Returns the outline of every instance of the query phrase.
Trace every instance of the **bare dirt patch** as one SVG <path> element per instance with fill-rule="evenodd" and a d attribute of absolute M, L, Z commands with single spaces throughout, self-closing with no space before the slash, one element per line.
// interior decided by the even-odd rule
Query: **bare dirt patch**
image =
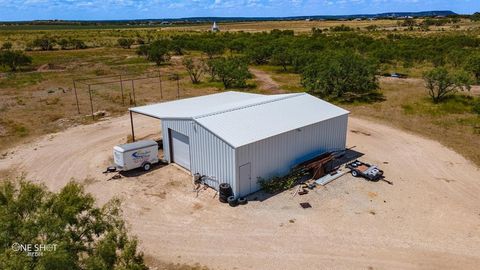
<path fill-rule="evenodd" d="M 271 78 L 270 74 L 264 71 L 257 69 L 253 68 L 249 68 L 250 72 L 255 76 L 255 80 L 259 83 L 259 88 L 269 93 L 276 94 L 286 93 L 286 91 L 281 89 L 279 84 Z"/>
<path fill-rule="evenodd" d="M 125 216 L 131 227 L 131 232 L 139 237 L 142 249 L 149 258 L 180 265 L 197 263 L 219 269 L 272 269 L 282 265 L 282 269 L 360 269 L 371 267 L 383 269 L 476 269 L 480 263 L 480 197 L 480 172 L 471 162 L 437 142 L 369 121 L 351 117 L 349 129 L 360 130 L 372 134 L 349 133 L 348 146 L 366 154 L 364 160 L 381 165 L 393 186 L 382 182 L 372 183 L 347 175 L 306 195 L 293 197 L 294 191 L 287 191 L 263 201 L 250 201 L 247 205 L 234 208 L 219 203 L 214 191 L 204 189 L 198 194 L 194 191 L 190 176 L 173 165 L 156 168 L 149 173 L 107 181 L 110 176 L 101 173 L 110 162 L 112 146 L 125 141 L 130 130 L 128 117 L 120 117 L 85 126 L 78 126 L 17 148 L 0 162 L 0 172 L 9 171 L 18 174 L 25 172 L 28 179 L 46 184 L 51 189 L 58 189 L 72 179 L 88 179 L 87 190 L 95 195 L 101 204 L 116 195 L 123 200 Z M 160 133 L 160 122 L 148 118 L 135 117 L 138 137 Z M 300 202 L 309 202 L 313 208 L 301 209 Z M 438 179 L 456 180 L 447 182 Z"/>

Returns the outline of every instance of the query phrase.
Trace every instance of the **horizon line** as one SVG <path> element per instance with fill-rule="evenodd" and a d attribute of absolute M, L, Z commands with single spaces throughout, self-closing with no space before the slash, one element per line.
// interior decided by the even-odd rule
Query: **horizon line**
<path fill-rule="evenodd" d="M 200 19 L 288 19 L 295 18 L 318 17 L 343 17 L 368 16 L 373 17 L 386 14 L 402 14 L 406 13 L 415 14 L 424 13 L 445 12 L 449 12 L 454 13 L 450 15 L 471 15 L 475 13 L 463 14 L 455 12 L 451 10 L 426 10 L 424 11 L 391 11 L 376 13 L 360 13 L 342 14 L 324 15 L 320 14 L 314 15 L 300 15 L 278 16 L 202 16 L 180 17 L 156 18 L 146 18 L 124 19 L 92 19 L 88 20 L 76 19 L 54 19 L 56 18 L 48 19 L 18 20 L 14 20 L 0 21 L 1 23 L 10 22 L 24 22 L 47 21 L 54 21 L 77 22 L 98 22 L 121 21 L 126 21 L 161 20 L 177 20 Z"/>

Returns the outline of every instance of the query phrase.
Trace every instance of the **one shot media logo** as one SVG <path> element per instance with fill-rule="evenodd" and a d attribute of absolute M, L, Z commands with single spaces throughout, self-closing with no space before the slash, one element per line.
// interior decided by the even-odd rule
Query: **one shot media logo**
<path fill-rule="evenodd" d="M 57 244 L 33 244 L 17 243 L 13 243 L 11 247 L 13 251 L 18 252 L 24 252 L 28 255 L 26 256 L 34 257 L 38 257 L 43 256 L 44 252 L 52 252 L 56 251 L 57 247 Z"/>

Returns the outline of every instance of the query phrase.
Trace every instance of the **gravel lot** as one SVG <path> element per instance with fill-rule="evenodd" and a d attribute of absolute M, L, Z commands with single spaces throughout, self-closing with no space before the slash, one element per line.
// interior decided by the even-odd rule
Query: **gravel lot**
<path fill-rule="evenodd" d="M 347 175 L 304 196 L 292 196 L 293 191 L 287 191 L 262 201 L 250 201 L 248 205 L 234 208 L 219 203 L 212 190 L 203 190 L 198 194 L 192 191 L 191 177 L 174 165 L 159 167 L 146 174 L 107 181 L 110 177 L 101 173 L 111 162 L 111 146 L 125 141 L 129 131 L 129 118 L 125 116 L 107 120 L 91 125 L 73 127 L 61 133 L 46 136 L 30 144 L 11 149 L 6 157 L 0 160 L 0 176 L 14 176 L 24 172 L 27 179 L 43 183 L 54 191 L 72 179 L 86 184 L 88 190 L 102 203 L 117 195 L 124 200 L 124 212 L 133 233 L 139 237 L 142 249 L 148 257 L 164 262 L 199 264 L 215 269 L 469 269 L 478 269 L 480 262 L 480 171 L 469 161 L 438 143 L 386 126 L 352 117 L 349 125 L 348 146 L 356 146 L 355 150 L 366 154 L 362 160 L 380 165 L 393 186 L 383 182 L 371 183 Z M 135 120 L 139 137 L 159 137 L 160 125 L 158 121 L 138 116 Z M 310 202 L 312 209 L 300 209 L 299 202 Z"/>

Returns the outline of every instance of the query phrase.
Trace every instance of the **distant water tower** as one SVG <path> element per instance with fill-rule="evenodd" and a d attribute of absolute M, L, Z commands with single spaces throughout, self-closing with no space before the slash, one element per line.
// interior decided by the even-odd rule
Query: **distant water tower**
<path fill-rule="evenodd" d="M 214 32 L 219 32 L 220 30 L 220 29 L 216 23 L 217 22 L 213 22 L 213 24 L 211 28 L 211 31 Z"/>

